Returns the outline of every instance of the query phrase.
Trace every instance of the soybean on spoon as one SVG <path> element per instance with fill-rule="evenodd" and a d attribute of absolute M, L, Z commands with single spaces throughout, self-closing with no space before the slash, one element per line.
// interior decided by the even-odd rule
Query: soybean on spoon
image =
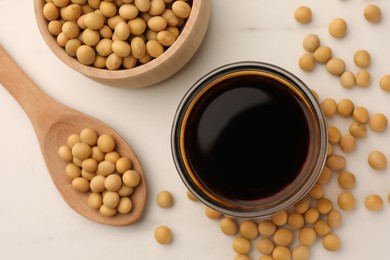
<path fill-rule="evenodd" d="M 18 66 L 0 45 L 0 82 L 22 107 L 31 121 L 37 137 L 41 150 L 44 159 L 51 178 L 59 192 L 68 205 L 81 215 L 89 219 L 98 223 L 116 226 L 121 226 L 128 225 L 137 221 L 141 216 L 145 206 L 146 196 L 146 183 L 141 166 L 135 154 L 129 145 L 111 128 L 100 121 L 68 107 L 54 100 L 37 87 Z M 128 157 L 133 163 L 133 168 L 140 173 L 141 177 L 140 183 L 135 189 L 131 197 L 134 206 L 129 214 L 118 214 L 113 217 L 108 217 L 101 215 L 99 211 L 89 207 L 87 203 L 88 194 L 75 191 L 71 186 L 71 181 L 65 174 L 65 169 L 66 163 L 60 159 L 57 152 L 59 147 L 65 144 L 68 136 L 75 133 L 79 133 L 86 128 L 92 128 L 99 134 L 111 134 L 114 138 L 116 142 L 116 151 L 123 156 Z"/>

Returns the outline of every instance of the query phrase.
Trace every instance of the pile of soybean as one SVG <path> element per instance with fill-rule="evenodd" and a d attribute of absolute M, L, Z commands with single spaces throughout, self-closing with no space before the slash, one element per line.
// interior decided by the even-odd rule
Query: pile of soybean
<path fill-rule="evenodd" d="M 353 57 L 354 64 L 360 69 L 355 73 L 347 69 L 347 66 L 344 60 L 338 57 L 334 57 L 333 51 L 331 47 L 326 45 L 322 45 L 320 39 L 317 34 L 308 34 L 303 41 L 303 47 L 307 52 L 302 55 L 299 59 L 299 65 L 302 70 L 309 72 L 314 70 L 318 64 L 324 64 L 328 72 L 332 75 L 340 78 L 340 84 L 345 88 L 351 88 L 356 85 L 360 87 L 366 88 L 372 83 L 371 75 L 367 69 L 371 64 L 371 55 L 367 50 L 361 49 L 356 51 Z M 339 39 L 345 37 L 348 32 L 348 23 L 342 18 L 338 17 L 330 21 L 328 27 L 328 33 L 335 39 Z M 376 5 L 370 4 L 363 10 L 363 15 L 367 22 L 375 24 L 380 22 L 382 18 L 382 14 L 381 9 Z M 299 23 L 306 24 L 310 22 L 312 18 L 312 12 L 310 8 L 306 6 L 299 6 L 294 13 L 296 19 Z M 380 88 L 386 92 L 390 92 L 390 74 L 386 74 L 381 77 L 379 84 Z"/>
<path fill-rule="evenodd" d="M 103 134 L 99 136 L 95 130 L 87 128 L 80 132 L 70 135 L 67 139 L 67 144 L 60 147 L 58 151 L 59 157 L 67 163 L 65 170 L 65 174 L 70 178 L 71 182 L 72 188 L 81 193 L 85 193 L 89 192 L 88 201 L 88 205 L 92 208 L 99 210 L 102 215 L 110 217 L 114 216 L 118 213 L 123 214 L 129 213 L 132 209 L 133 205 L 130 197 L 134 190 L 140 182 L 141 178 L 139 173 L 131 168 L 133 164 L 131 160 L 122 156 L 115 150 L 116 146 L 114 138 L 108 134 Z"/>
<path fill-rule="evenodd" d="M 144 64 L 159 56 L 173 44 L 179 36 L 180 32 L 191 12 L 191 6 L 189 2 L 180 0 L 74 0 L 46 0 L 43 10 L 43 14 L 48 23 L 48 30 L 56 39 L 58 44 L 63 47 L 68 55 L 76 58 L 82 64 L 111 70 L 128 69 Z"/>

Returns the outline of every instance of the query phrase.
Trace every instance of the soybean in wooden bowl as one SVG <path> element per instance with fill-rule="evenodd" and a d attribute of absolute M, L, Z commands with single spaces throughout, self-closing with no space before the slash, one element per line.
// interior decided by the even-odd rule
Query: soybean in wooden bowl
<path fill-rule="evenodd" d="M 172 76 L 182 68 L 193 56 L 200 46 L 207 30 L 210 13 L 210 0 L 198 0 L 186 1 L 191 7 L 190 15 L 185 20 L 179 29 L 179 34 L 176 38 L 175 42 L 170 46 L 165 46 L 162 54 L 143 64 L 138 61 L 134 67 L 130 68 L 126 68 L 122 65 L 115 70 L 111 70 L 106 67 L 98 68 L 93 65 L 86 65 L 82 63 L 75 57 L 70 56 L 65 50 L 57 41 L 57 36 L 50 33 L 48 28 L 49 22 L 44 15 L 44 7 L 47 2 L 56 2 L 54 1 L 38 0 L 34 0 L 35 15 L 39 29 L 46 43 L 53 53 L 65 64 L 76 71 L 102 84 L 119 87 L 139 88 L 156 84 Z M 64 1 L 57 1 L 75 5 L 79 5 L 85 14 L 90 11 L 101 13 L 100 7 L 102 3 L 109 3 L 117 5 L 123 3 L 131 2 L 130 5 L 135 5 L 136 0 L 132 1 L 117 0 L 115 1 L 94 1 L 98 4 L 92 9 L 88 6 L 89 1 L 80 0 Z M 138 13 L 137 17 L 148 19 L 148 9 L 147 11 Z M 59 16 L 65 12 L 65 7 L 57 7 L 59 12 Z M 93 49 L 96 54 L 96 45 L 92 45 L 91 48 L 84 48 L 89 50 Z M 129 39 L 125 39 L 129 44 L 129 40 L 136 36 L 132 36 L 130 31 Z M 166 3 L 166 7 L 171 8 L 172 3 Z M 77 19 L 67 19 L 77 24 Z M 105 25 L 109 18 L 105 16 Z M 119 16 L 117 6 L 117 13 L 113 16 Z M 138 37 L 144 38 L 145 34 Z M 81 27 L 80 32 L 85 31 Z M 83 36 L 78 35 L 75 39 Z M 162 2 L 171 2 L 169 0 Z M 64 19 L 59 22 L 63 23 Z"/>

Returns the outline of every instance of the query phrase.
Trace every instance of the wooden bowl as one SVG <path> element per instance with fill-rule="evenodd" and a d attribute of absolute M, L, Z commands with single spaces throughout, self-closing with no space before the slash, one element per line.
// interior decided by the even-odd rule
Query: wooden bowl
<path fill-rule="evenodd" d="M 121 87 L 131 87 L 136 88 L 148 86 L 158 83 L 171 76 L 179 70 L 188 62 L 198 49 L 202 41 L 207 30 L 210 13 L 210 0 L 193 0 L 191 14 L 175 43 L 171 46 L 160 56 L 145 64 L 129 69 L 124 69 L 113 71 L 106 69 L 100 69 L 90 66 L 83 65 L 75 58 L 68 55 L 62 47 L 58 45 L 55 37 L 49 33 L 47 20 L 43 17 L 43 7 L 46 2 L 45 0 L 34 0 L 35 15 L 39 29 L 46 43 L 58 58 L 70 67 L 94 80 L 107 85 Z"/>

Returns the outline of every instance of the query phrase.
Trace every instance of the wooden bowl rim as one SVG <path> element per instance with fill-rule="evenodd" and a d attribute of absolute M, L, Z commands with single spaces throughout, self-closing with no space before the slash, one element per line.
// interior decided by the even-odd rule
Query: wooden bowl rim
<path fill-rule="evenodd" d="M 193 0 L 191 13 L 179 36 L 172 46 L 165 50 L 163 54 L 156 58 L 146 63 L 130 69 L 112 70 L 96 68 L 96 67 L 85 65 L 81 63 L 74 57 L 69 56 L 65 51 L 65 49 L 58 44 L 54 36 L 50 34 L 47 28 L 48 22 L 43 15 L 43 7 L 46 2 L 45 0 L 34 0 L 35 16 L 40 32 L 46 43 L 55 55 L 63 62 L 73 69 L 87 76 L 95 78 L 106 79 L 122 79 L 137 76 L 155 69 L 170 60 L 170 58 L 174 57 L 178 50 L 185 47 L 186 40 L 193 30 L 197 20 L 201 19 L 200 10 L 203 1 L 210 1 L 208 0 Z"/>

